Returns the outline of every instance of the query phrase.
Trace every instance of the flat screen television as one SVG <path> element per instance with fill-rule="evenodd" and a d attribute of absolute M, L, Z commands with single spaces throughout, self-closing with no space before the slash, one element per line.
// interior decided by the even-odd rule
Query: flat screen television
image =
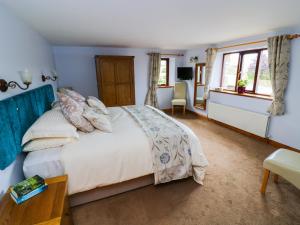
<path fill-rule="evenodd" d="M 193 78 L 193 68 L 191 67 L 177 67 L 177 78 L 181 80 L 192 80 Z"/>

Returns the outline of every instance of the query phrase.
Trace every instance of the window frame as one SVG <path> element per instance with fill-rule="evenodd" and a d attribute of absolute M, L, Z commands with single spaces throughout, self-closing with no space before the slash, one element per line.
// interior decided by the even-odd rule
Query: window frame
<path fill-rule="evenodd" d="M 161 61 L 166 61 L 166 84 L 159 84 L 158 87 L 169 87 L 169 58 L 161 58 L 160 61 L 161 64 Z"/>
<path fill-rule="evenodd" d="M 265 50 L 269 50 L 266 48 L 258 48 L 260 49 L 256 49 L 237 51 L 225 53 L 223 55 L 221 72 L 220 87 L 223 87 L 224 66 L 225 55 L 234 54 L 238 53 L 239 55 L 238 64 L 236 74 L 236 80 L 234 92 L 237 92 L 237 83 L 239 79 L 240 81 L 241 76 L 241 72 L 243 60 L 243 57 L 248 54 L 255 53 L 259 54 L 257 56 L 256 64 L 255 73 L 252 90 L 246 90 L 245 93 L 257 95 L 266 96 L 272 96 L 268 94 L 264 94 L 258 93 L 256 92 L 257 88 L 257 83 L 258 75 L 260 60 L 261 52 Z M 229 91 L 234 91 L 232 90 L 231 90 L 224 88 L 224 90 Z"/>

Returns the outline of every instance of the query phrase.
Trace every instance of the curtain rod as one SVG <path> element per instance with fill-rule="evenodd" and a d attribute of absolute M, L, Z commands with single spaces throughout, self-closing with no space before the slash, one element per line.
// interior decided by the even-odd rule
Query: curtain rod
<path fill-rule="evenodd" d="M 180 54 L 168 53 L 162 53 L 159 55 L 166 56 L 180 56 L 178 57 L 184 56 L 184 54 Z M 147 55 L 151 55 L 151 53 L 147 53 Z"/>
<path fill-rule="evenodd" d="M 266 40 L 260 40 L 258 41 L 250 42 L 238 44 L 226 46 L 218 48 L 216 49 L 219 50 L 229 48 L 242 46 L 256 44 L 261 43 L 265 43 L 268 41 Z M 293 39 L 299 38 L 300 36 L 300 34 L 295 34 L 291 35 L 288 35 L 288 38 L 292 40 Z"/>

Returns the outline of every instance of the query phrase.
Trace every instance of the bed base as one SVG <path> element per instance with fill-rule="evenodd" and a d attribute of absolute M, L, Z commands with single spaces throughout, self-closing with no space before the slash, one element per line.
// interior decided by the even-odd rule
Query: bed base
<path fill-rule="evenodd" d="M 152 174 L 126 181 L 119 183 L 107 186 L 97 188 L 87 191 L 79 193 L 74 194 L 70 196 L 69 195 L 70 205 L 72 207 L 88 203 L 94 201 L 109 197 L 115 195 L 122 193 L 139 188 L 154 184 L 154 176 L 155 175 Z"/>

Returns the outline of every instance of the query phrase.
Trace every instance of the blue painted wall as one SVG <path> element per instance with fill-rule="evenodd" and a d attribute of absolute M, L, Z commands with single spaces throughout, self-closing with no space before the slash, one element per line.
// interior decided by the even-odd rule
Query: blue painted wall
<path fill-rule="evenodd" d="M 59 46 L 55 46 L 53 49 L 56 67 L 60 77 L 59 82 L 59 86 L 70 86 L 81 93 L 86 96 L 91 95 L 98 96 L 98 92 L 96 76 L 96 72 L 94 56 L 97 55 L 121 55 L 134 56 L 135 90 L 136 104 L 144 104 L 146 94 L 148 89 L 149 81 L 148 70 L 149 72 L 149 57 L 146 53 L 154 51 L 172 53 L 180 53 L 183 51 L 177 50 L 170 51 L 166 50 L 159 50 L 135 48 L 123 48 L 101 47 Z M 168 88 L 158 90 L 158 100 L 160 108 L 171 108 L 171 100 L 173 96 L 173 89 Z M 183 61 L 183 57 L 170 57 L 170 83 L 171 85 L 175 83 L 176 69 L 177 66 L 182 66 Z"/>
<path fill-rule="evenodd" d="M 285 115 L 272 117 L 271 120 L 268 134 L 270 139 L 295 148 L 300 149 L 300 106 L 299 102 L 300 94 L 299 90 L 300 76 L 299 77 L 300 71 L 300 38 L 292 40 L 291 46 L 290 65 L 290 69 L 288 87 L 286 93 L 286 111 Z M 260 113 L 266 113 L 271 101 L 259 99 L 249 98 L 219 93 L 211 93 L 210 97 L 210 101 L 218 102 L 219 103 Z M 232 51 L 249 49 L 267 47 L 266 43 L 262 43 L 262 44 L 238 47 L 218 51 L 215 64 L 214 63 L 211 88 L 219 87 L 220 83 L 222 59 L 223 53 Z M 270 36 L 289 33 L 291 34 L 300 32 L 300 27 L 295 27 L 293 28 L 288 28 L 265 34 L 234 40 L 224 43 L 217 43 L 216 46 L 219 47 L 243 43 L 260 40 L 263 40 Z M 185 55 L 185 65 L 190 66 L 195 66 L 188 61 L 190 56 L 198 56 L 201 62 L 205 62 L 206 55 L 204 50 L 209 46 L 203 46 L 195 49 L 188 50 Z M 192 110 L 202 114 L 206 114 L 206 111 L 198 110 L 193 107 L 193 99 L 190 97 L 189 108 Z M 189 82 L 189 94 L 192 98 L 194 95 L 194 81 Z"/>
<path fill-rule="evenodd" d="M 47 73 L 54 69 L 54 62 L 51 47 L 45 39 L 12 14 L 11 14 L 9 10 L 0 4 L 0 28 L 1 32 L 0 39 L 0 78 L 8 80 L 8 81 L 13 80 L 22 83 L 18 71 L 28 68 L 31 72 L 33 76 L 33 83 L 30 87 L 30 89 L 43 85 L 40 74 L 42 70 Z M 20 154 L 16 161 L 4 170 L 0 172 L 0 198 L 10 185 L 17 182 L 22 179 L 23 179 L 22 164 L 24 156 Z M 10 89 L 4 93 L 0 92 L 0 100 L 16 94 L 21 93 L 21 89 Z M 55 83 L 52 84 L 56 87 Z"/>

